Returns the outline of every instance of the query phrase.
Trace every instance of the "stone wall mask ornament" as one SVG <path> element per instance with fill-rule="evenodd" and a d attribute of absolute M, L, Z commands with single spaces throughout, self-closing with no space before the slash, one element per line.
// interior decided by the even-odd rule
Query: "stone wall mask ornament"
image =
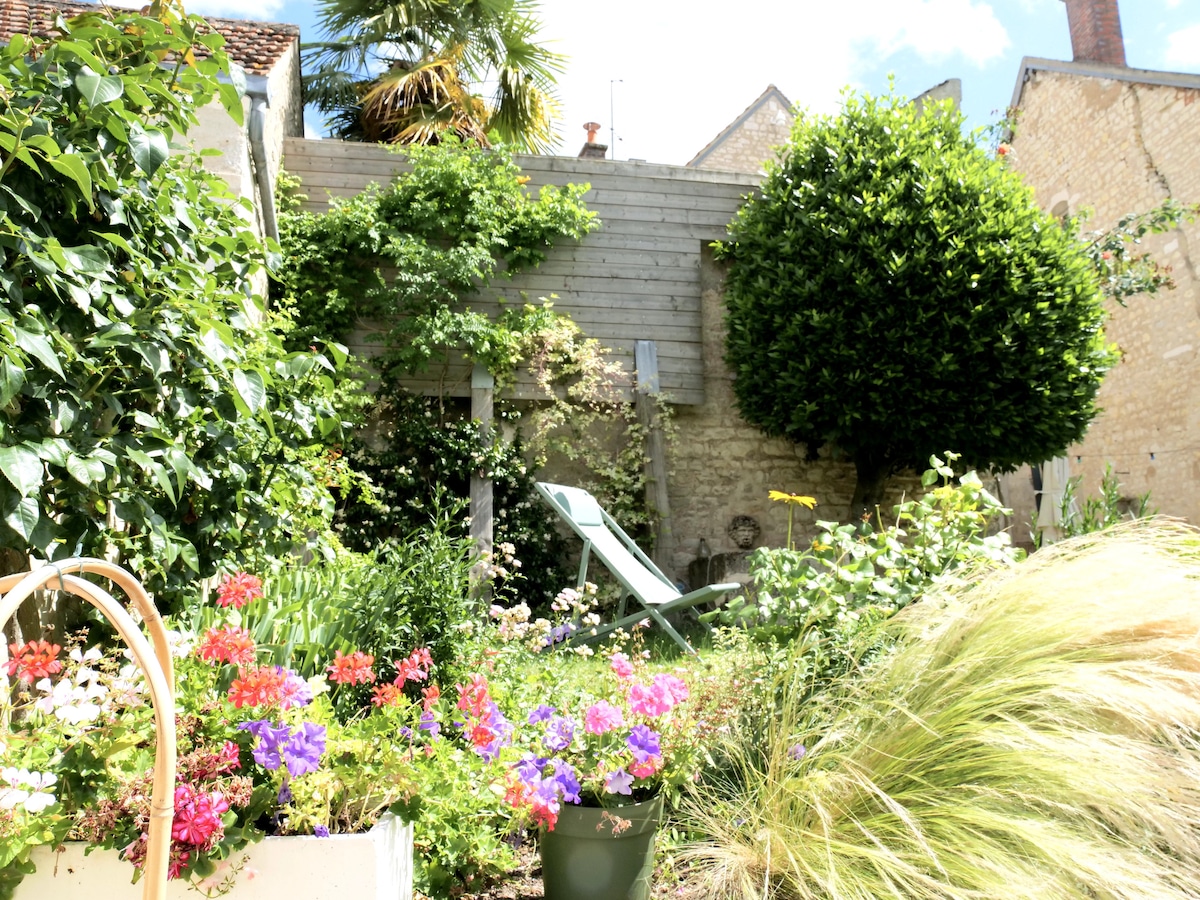
<path fill-rule="evenodd" d="M 758 523 L 753 517 L 746 515 L 738 515 L 733 518 L 727 530 L 727 534 L 737 547 L 743 550 L 750 549 L 760 534 L 761 529 Z"/>

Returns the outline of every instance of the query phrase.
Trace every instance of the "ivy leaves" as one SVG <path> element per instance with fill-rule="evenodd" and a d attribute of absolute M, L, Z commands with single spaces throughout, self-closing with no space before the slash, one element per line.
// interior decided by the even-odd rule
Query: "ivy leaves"
<path fill-rule="evenodd" d="M 402 148 L 410 167 L 385 188 L 375 188 L 337 204 L 326 214 L 292 213 L 281 217 L 281 237 L 285 263 L 274 274 L 303 327 L 294 332 L 293 347 L 330 339 L 344 340 L 360 317 L 386 319 L 393 324 L 387 336 L 387 362 L 409 372 L 421 371 L 456 347 L 464 347 L 498 376 L 514 368 L 525 329 L 510 315 L 497 322 L 458 304 L 499 275 L 537 266 L 556 239 L 580 239 L 600 225 L 594 213 L 587 211 L 581 199 L 589 185 L 545 186 L 534 199 L 510 154 L 502 149 L 488 151 L 447 138 L 438 146 Z"/>

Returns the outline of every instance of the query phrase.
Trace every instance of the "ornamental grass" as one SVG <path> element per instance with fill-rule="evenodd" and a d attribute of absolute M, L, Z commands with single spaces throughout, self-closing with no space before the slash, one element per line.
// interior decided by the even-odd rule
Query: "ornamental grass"
<path fill-rule="evenodd" d="M 698 793 L 687 807 L 690 824 L 709 838 L 688 852 L 707 897 L 854 900 L 889 898 L 1150 900 L 1200 896 L 1200 563 L 1200 531 L 1160 521 L 1089 535 L 1043 550 L 1013 569 L 927 596 L 892 620 L 899 641 L 888 655 L 817 703 L 799 707 L 805 684 L 783 684 L 781 715 L 762 732 L 747 731 L 732 741 L 723 778 Z"/>

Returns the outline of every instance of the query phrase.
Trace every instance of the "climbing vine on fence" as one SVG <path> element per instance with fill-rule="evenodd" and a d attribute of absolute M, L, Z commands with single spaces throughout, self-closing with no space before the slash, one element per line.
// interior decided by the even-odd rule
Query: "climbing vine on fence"
<path fill-rule="evenodd" d="M 381 505 L 354 500 L 344 505 L 339 526 L 351 546 L 364 546 L 382 535 L 406 534 L 444 489 L 463 497 L 472 472 L 488 473 L 496 482 L 496 540 L 514 542 L 533 598 L 554 594 L 562 585 L 554 560 L 560 557 L 558 540 L 532 490 L 531 472 L 555 454 L 566 459 L 631 530 L 645 523 L 642 435 L 631 405 L 625 398 L 628 376 L 603 347 L 553 308 L 553 298 L 502 304 L 498 314 L 488 315 L 469 306 L 481 287 L 539 264 L 554 241 L 585 238 L 600 223 L 581 201 L 589 185 L 544 186 L 535 197 L 506 149 L 485 151 L 449 140 L 437 146 L 400 148 L 407 164 L 393 182 L 334 203 L 326 214 L 301 212 L 293 181 L 281 201 L 282 265 L 273 273 L 276 294 L 301 325 L 291 338 L 295 347 L 346 339 L 359 320 L 383 321 L 388 327 L 372 360 L 380 379 L 373 441 L 355 441 L 347 455 L 378 484 Z M 510 440 L 479 434 L 461 405 L 447 397 L 431 400 L 406 393 L 403 378 L 444 362 L 459 352 L 497 377 L 497 412 Z M 517 405 L 502 398 L 521 368 L 543 399 Z"/>

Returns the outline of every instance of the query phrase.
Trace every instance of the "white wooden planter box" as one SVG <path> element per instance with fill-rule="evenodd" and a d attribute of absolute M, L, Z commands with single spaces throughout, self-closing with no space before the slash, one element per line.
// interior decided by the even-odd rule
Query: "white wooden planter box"
<path fill-rule="evenodd" d="M 387 815 L 368 833 L 321 838 L 304 836 L 269 837 L 244 849 L 233 857 L 235 864 L 246 856 L 246 862 L 226 896 L 230 900 L 334 900 L 341 897 L 356 900 L 412 900 L 413 825 L 406 825 Z M 31 856 L 38 871 L 24 878 L 16 890 L 14 900 L 141 900 L 143 884 L 131 884 L 133 868 L 114 851 L 95 851 L 85 856 L 83 843 L 68 843 L 60 853 L 50 846 L 36 847 Z M 167 900 L 196 900 L 203 895 L 183 881 L 169 881 Z"/>

